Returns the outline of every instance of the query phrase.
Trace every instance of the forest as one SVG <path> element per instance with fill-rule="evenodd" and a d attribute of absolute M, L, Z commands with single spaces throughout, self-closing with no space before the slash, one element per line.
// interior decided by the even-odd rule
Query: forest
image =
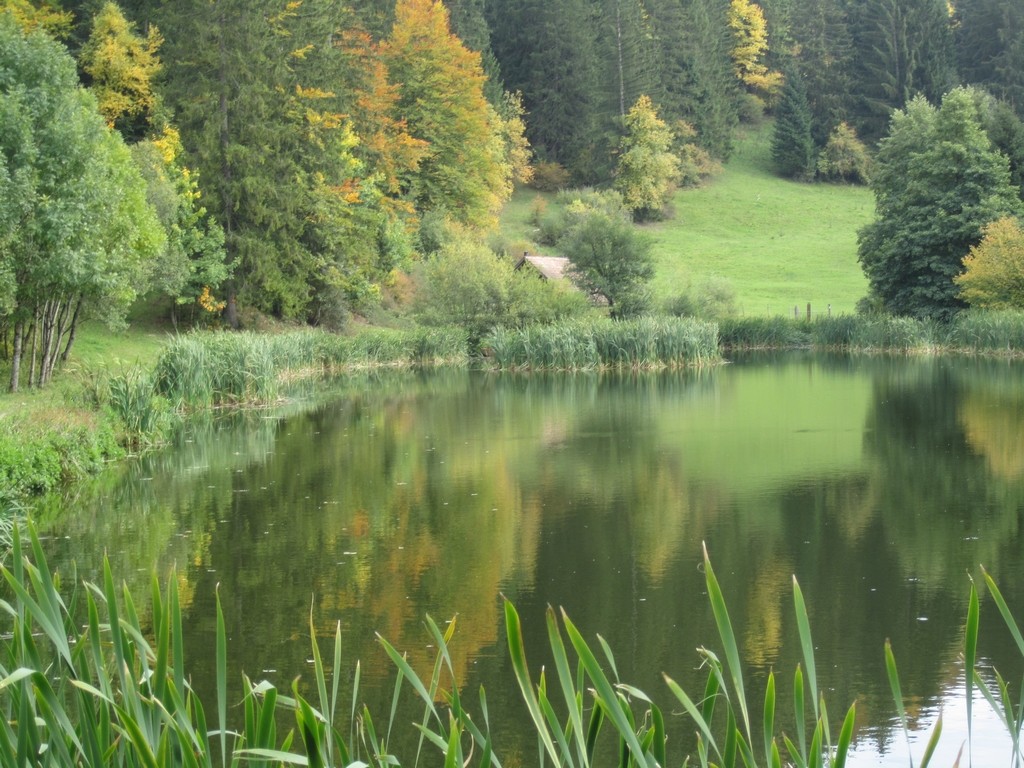
<path fill-rule="evenodd" d="M 640 222 L 664 215 L 672 188 L 701 182 L 729 153 L 742 124 L 774 118 L 773 155 L 779 174 L 796 179 L 873 184 L 879 220 L 861 234 L 860 256 L 877 305 L 899 314 L 946 317 L 965 303 L 954 280 L 987 225 L 1000 219 L 1003 234 L 1020 211 L 1024 169 L 1024 6 L 1016 0 L 660 0 L 126 0 L 2 0 L 0 22 L 0 329 L 16 390 L 21 359 L 31 347 L 30 383 L 43 383 L 70 349 L 80 317 L 100 318 L 116 326 L 141 295 L 167 303 L 174 317 L 240 326 L 248 312 L 338 329 L 354 314 L 366 314 L 433 255 L 457 242 L 454 276 L 484 259 L 518 256 L 484 244 L 517 184 L 544 190 L 594 188 L 582 205 L 607 215 L 563 222 L 559 251 L 611 250 L 612 260 L 633 265 L 615 280 L 644 280 L 643 248 L 617 216 Z M 939 251 L 943 264 L 921 282 L 907 253 Z M 534 318 L 567 313 L 572 300 L 551 297 Z M 611 313 L 631 314 L 644 303 L 627 290 Z M 957 221 L 930 232 L 937 208 Z M 922 204 L 920 187 L 942 191 Z M 950 179 L 949 167 L 979 170 Z"/>

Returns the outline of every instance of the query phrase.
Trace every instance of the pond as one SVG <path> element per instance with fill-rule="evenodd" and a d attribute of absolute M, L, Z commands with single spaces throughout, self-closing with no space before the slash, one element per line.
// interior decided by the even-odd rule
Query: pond
<path fill-rule="evenodd" d="M 213 694 L 214 594 L 221 591 L 233 670 L 288 688 L 295 677 L 310 674 L 310 612 L 319 636 L 329 638 L 340 621 L 348 670 L 361 659 L 363 692 L 381 719 L 387 717 L 393 668 L 374 638 L 378 632 L 426 671 L 433 656 L 423 616 L 442 622 L 457 616 L 452 658 L 465 693 L 485 685 L 498 751 L 508 764 L 537 764 L 505 646 L 501 595 L 513 601 L 521 616 L 534 676 L 546 658 L 545 606 L 563 607 L 588 639 L 600 633 L 614 652 L 620 678 L 646 691 L 668 710 L 684 744 L 692 731 L 661 679 L 664 671 L 693 693 L 703 689 L 697 647 L 719 647 L 702 574 L 702 543 L 706 543 L 724 591 L 755 692 L 774 668 L 786 702 L 800 654 L 790 586 L 795 574 L 807 601 L 819 672 L 837 731 L 844 709 L 857 701 L 855 766 L 906 766 L 907 750 L 885 675 L 883 645 L 888 637 L 896 654 L 918 756 L 940 711 L 945 715 L 938 764 L 951 765 L 965 736 L 962 636 L 971 579 L 984 564 L 1019 617 L 1024 617 L 1024 366 L 1019 363 L 958 358 L 880 358 L 806 354 L 743 357 L 711 370 L 637 374 L 513 375 L 473 371 L 391 372 L 347 378 L 281 410 L 253 412 L 192 425 L 169 449 L 118 466 L 61 503 L 37 511 L 54 562 L 97 580 L 103 553 L 141 601 L 154 568 L 166 579 L 173 565 L 186 614 L 187 656 L 195 687 Z M 981 654 L 1016 682 L 1022 661 L 991 600 L 982 598 Z M 1007 737 L 983 701 L 975 710 L 974 765 L 1009 764 Z"/>

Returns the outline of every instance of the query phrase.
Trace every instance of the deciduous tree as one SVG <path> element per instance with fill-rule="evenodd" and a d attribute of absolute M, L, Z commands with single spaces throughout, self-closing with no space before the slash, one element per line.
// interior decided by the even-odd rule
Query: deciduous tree
<path fill-rule="evenodd" d="M 637 100 L 624 119 L 626 131 L 620 143 L 620 150 L 614 186 L 622 195 L 626 205 L 637 220 L 648 220 L 661 217 L 680 174 L 680 160 L 671 150 L 673 139 L 672 131 L 659 117 L 649 97 L 644 95 Z"/>
<path fill-rule="evenodd" d="M 399 88 L 395 115 L 404 120 L 411 135 L 425 143 L 425 153 L 411 179 L 411 194 L 419 210 L 443 210 L 457 222 L 477 226 L 490 226 L 509 192 L 509 168 L 504 162 L 504 148 L 499 117 L 484 95 L 485 78 L 478 53 L 469 50 L 450 32 L 447 12 L 440 0 L 398 0 L 393 31 L 380 48 L 390 79 Z"/>
<path fill-rule="evenodd" d="M 0 178 L 5 194 L 0 199 L 0 219 L 7 225 L 0 239 L 0 275 L 7 276 L 0 295 L 13 346 L 11 390 L 19 388 L 23 357 L 29 352 L 29 385 L 46 384 L 60 356 L 67 357 L 78 321 L 89 311 L 113 326 L 121 322 L 128 307 L 145 283 L 151 261 L 163 248 L 164 234 L 144 195 L 146 187 L 120 136 L 105 125 L 92 95 L 79 88 L 76 67 L 64 48 L 40 31 L 24 35 L 9 17 L 0 17 Z"/>
<path fill-rule="evenodd" d="M 126 138 L 140 139 L 150 124 L 157 101 L 154 79 L 160 70 L 160 62 L 157 52 L 163 41 L 155 25 L 151 26 L 145 38 L 138 35 L 117 4 L 108 1 L 93 19 L 91 35 L 79 54 L 79 64 L 88 77 L 102 113 L 111 127 L 117 127 Z"/>
<path fill-rule="evenodd" d="M 1011 217 L 1004 217 L 990 223 L 984 228 L 982 242 L 972 247 L 964 262 L 964 272 L 956 277 L 955 281 L 960 289 L 960 298 L 971 306 L 989 309 L 1024 309 L 1024 230 L 1019 219 Z"/>
<path fill-rule="evenodd" d="M 925 318 L 947 319 L 963 306 L 954 279 L 963 269 L 963 259 L 980 240 L 983 227 L 994 219 L 1019 213 L 1022 204 L 1011 182 L 1006 158 L 993 148 L 983 129 L 975 95 L 969 89 L 959 88 L 946 95 L 938 109 L 919 96 L 894 114 L 888 136 L 880 143 L 872 183 L 876 201 L 876 219 L 859 233 L 859 257 L 874 294 L 894 313 Z"/>

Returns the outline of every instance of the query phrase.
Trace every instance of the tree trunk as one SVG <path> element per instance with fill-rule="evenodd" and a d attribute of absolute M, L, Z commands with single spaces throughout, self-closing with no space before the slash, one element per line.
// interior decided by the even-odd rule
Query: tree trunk
<path fill-rule="evenodd" d="M 61 362 L 66 363 L 68 359 L 76 334 L 79 315 L 83 300 L 80 296 L 76 303 L 74 312 L 71 319 L 68 334 L 68 339 L 61 357 Z"/>
<path fill-rule="evenodd" d="M 30 388 L 38 386 L 36 370 L 38 351 L 38 341 L 39 311 L 37 307 L 28 334 L 31 340 L 31 347 L 30 364 L 28 380 L 28 384 Z"/>
<path fill-rule="evenodd" d="M 56 356 L 54 333 L 57 319 L 61 306 L 59 299 L 52 299 L 46 301 L 41 312 L 40 359 L 40 365 L 38 379 L 39 386 L 44 386 L 49 382 L 54 360 Z"/>
<path fill-rule="evenodd" d="M 11 374 L 10 387 L 10 392 L 14 393 L 18 391 L 20 375 L 20 369 L 23 347 L 24 322 L 19 320 L 14 324 L 14 331 Z"/>

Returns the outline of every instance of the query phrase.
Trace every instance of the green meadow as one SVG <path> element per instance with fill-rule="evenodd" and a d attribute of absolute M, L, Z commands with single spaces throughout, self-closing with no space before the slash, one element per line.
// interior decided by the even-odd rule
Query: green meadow
<path fill-rule="evenodd" d="M 743 315 L 788 314 L 798 305 L 802 315 L 809 301 L 815 314 L 824 313 L 829 303 L 833 312 L 853 312 L 856 302 L 867 293 L 867 283 L 857 259 L 857 231 L 873 218 L 874 195 L 865 187 L 816 183 L 798 183 L 776 177 L 770 166 L 770 128 L 760 128 L 741 137 L 723 173 L 701 188 L 682 190 L 676 194 L 672 219 L 648 228 L 655 239 L 656 274 L 652 288 L 657 298 L 665 298 L 690 288 L 699 291 L 700 285 L 710 278 L 725 278 L 736 291 L 737 308 Z"/>
<path fill-rule="evenodd" d="M 746 316 L 792 314 L 795 305 L 803 316 L 810 301 L 814 315 L 824 314 L 831 303 L 832 313 L 853 313 L 857 301 L 867 293 L 867 282 L 857 260 L 857 230 L 873 219 L 874 197 L 867 187 L 786 181 L 773 174 L 770 157 L 771 126 L 767 124 L 742 134 L 724 171 L 700 188 L 680 190 L 676 195 L 670 220 L 644 227 L 654 239 L 655 276 L 651 288 L 658 302 L 685 292 L 699 292 L 707 280 L 726 280 L 735 292 L 737 311 Z M 518 252 L 514 244 L 532 239 L 530 215 L 538 194 L 529 190 L 518 193 L 502 215 L 507 250 Z"/>

